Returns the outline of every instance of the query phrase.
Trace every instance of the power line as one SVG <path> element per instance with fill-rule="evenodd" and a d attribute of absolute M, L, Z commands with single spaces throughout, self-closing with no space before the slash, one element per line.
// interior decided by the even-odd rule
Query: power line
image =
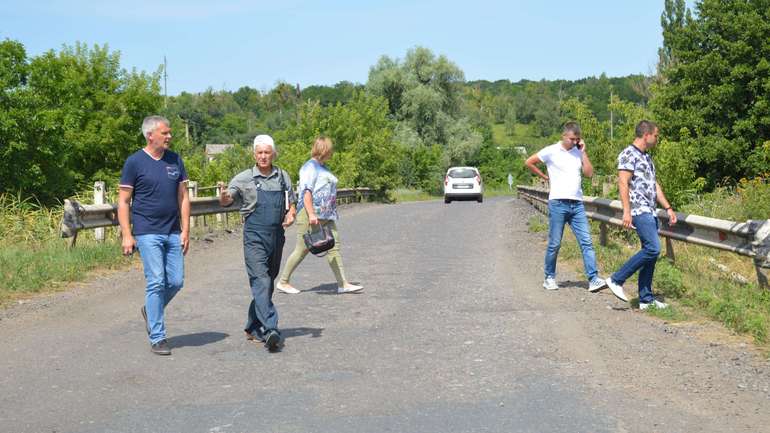
<path fill-rule="evenodd" d="M 165 54 L 164 56 L 164 65 L 163 69 L 164 87 L 164 108 L 167 108 L 168 104 L 167 85 L 167 62 Z"/>

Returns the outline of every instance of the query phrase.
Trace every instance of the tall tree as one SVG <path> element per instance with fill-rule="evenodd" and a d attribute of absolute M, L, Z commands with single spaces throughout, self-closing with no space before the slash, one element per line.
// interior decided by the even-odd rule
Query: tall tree
<path fill-rule="evenodd" d="M 76 191 L 84 182 L 96 178 L 114 178 L 119 171 L 126 156 L 142 144 L 140 126 L 142 118 L 158 109 L 161 101 L 157 74 L 130 72 L 120 68 L 119 52 L 110 52 L 106 46 L 89 47 L 79 43 L 71 47 L 66 46 L 57 52 L 52 50 L 31 59 L 27 58 L 22 45 L 17 42 L 6 40 L 0 44 L 0 105 L 0 156 L 0 192 L 9 191 L 20 192 L 25 196 L 35 196 L 44 202 L 52 202 Z"/>
<path fill-rule="evenodd" d="M 695 148 L 697 171 L 712 187 L 725 180 L 735 180 L 765 172 L 770 162 L 770 0 L 705 0 L 696 2 L 694 15 L 689 13 L 682 0 L 667 0 L 662 18 L 664 40 L 659 69 L 662 80 L 654 88 L 654 95 L 651 106 L 665 136 Z"/>

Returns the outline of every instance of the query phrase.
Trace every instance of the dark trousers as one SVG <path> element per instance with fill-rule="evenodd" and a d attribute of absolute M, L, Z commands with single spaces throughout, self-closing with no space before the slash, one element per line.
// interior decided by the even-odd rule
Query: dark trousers
<path fill-rule="evenodd" d="M 282 227 L 266 226 L 251 224 L 247 221 L 244 230 L 244 257 L 251 290 L 253 298 L 248 309 L 248 317 L 244 330 L 250 333 L 262 333 L 278 327 L 278 313 L 272 301 L 272 297 L 274 290 L 274 281 L 278 274 L 281 261 L 283 247 L 285 242 L 284 231 Z"/>

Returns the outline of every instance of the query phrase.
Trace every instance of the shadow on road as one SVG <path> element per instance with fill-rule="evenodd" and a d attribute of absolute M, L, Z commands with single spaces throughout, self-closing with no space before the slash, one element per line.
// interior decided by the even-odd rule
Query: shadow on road
<path fill-rule="evenodd" d="M 308 292 L 313 292 L 319 295 L 339 295 L 338 291 L 338 286 L 335 282 L 330 284 L 323 284 L 313 287 L 304 291 Z M 364 293 L 365 292 L 360 292 L 356 293 L 349 293 L 345 294 L 346 296 Z M 360 282 L 356 281 L 350 281 L 350 283 L 360 285 Z"/>
<path fill-rule="evenodd" d="M 295 327 L 297 328 L 287 328 L 281 329 L 281 335 L 285 338 L 290 338 L 303 336 L 308 335 L 312 338 L 320 338 L 324 328 L 322 328 Z"/>
<path fill-rule="evenodd" d="M 332 283 L 330 284 L 322 284 L 314 287 L 307 290 L 309 292 L 313 292 L 320 295 L 337 295 L 337 287 L 338 287 L 336 283 Z"/>
<path fill-rule="evenodd" d="M 582 281 L 566 280 L 558 283 L 559 287 L 562 288 L 573 287 L 577 288 L 588 289 L 589 286 L 587 281 Z"/>
<path fill-rule="evenodd" d="M 209 344 L 228 338 L 230 334 L 218 332 L 200 332 L 197 333 L 175 336 L 168 338 L 168 343 L 171 348 L 177 348 L 190 346 L 195 347 L 203 346 Z"/>

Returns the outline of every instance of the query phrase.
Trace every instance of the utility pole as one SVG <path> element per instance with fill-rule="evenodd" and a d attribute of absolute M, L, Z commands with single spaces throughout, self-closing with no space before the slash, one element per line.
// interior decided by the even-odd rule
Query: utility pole
<path fill-rule="evenodd" d="M 301 93 L 300 84 L 296 82 L 296 88 L 295 92 L 296 100 L 296 107 L 295 107 L 297 118 L 297 124 L 299 125 L 301 122 Z"/>
<path fill-rule="evenodd" d="M 164 56 L 164 65 L 163 69 L 164 87 L 164 108 L 167 108 L 168 103 L 167 88 L 167 62 L 165 54 Z"/>
<path fill-rule="evenodd" d="M 613 131 L 614 123 L 614 114 L 612 109 L 611 106 L 613 99 L 613 91 L 614 90 L 610 89 L 610 128 L 611 142 L 614 138 L 614 129 Z"/>

